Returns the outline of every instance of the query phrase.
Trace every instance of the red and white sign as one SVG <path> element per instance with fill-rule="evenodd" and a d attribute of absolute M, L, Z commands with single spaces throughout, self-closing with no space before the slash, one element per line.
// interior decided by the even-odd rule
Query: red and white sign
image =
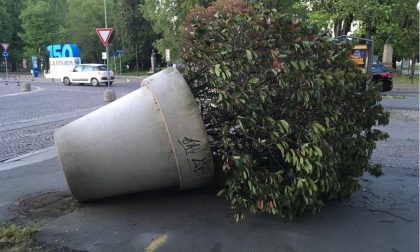
<path fill-rule="evenodd" d="M 7 51 L 9 47 L 9 43 L 1 43 L 2 48 L 3 46 L 4 51 Z"/>
<path fill-rule="evenodd" d="M 100 39 L 104 46 L 106 46 L 111 35 L 113 30 L 113 28 L 97 28 L 96 31 Z"/>

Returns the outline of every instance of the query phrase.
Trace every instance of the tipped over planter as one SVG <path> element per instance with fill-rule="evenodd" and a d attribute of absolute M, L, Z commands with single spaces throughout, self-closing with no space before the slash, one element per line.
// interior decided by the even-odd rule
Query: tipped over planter
<path fill-rule="evenodd" d="M 206 131 L 197 105 L 189 88 L 182 76 L 176 69 L 169 68 L 143 80 L 141 88 L 55 131 L 55 142 L 58 152 L 58 156 L 71 192 L 77 200 L 82 201 L 165 188 L 190 189 L 207 185 L 213 181 L 214 175 L 213 162 Z"/>

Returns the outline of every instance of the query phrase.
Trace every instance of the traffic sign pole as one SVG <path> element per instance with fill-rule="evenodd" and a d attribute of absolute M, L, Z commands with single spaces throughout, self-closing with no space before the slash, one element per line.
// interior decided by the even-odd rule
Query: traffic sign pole
<path fill-rule="evenodd" d="M 106 58 L 107 65 L 106 63 L 107 67 L 107 78 L 108 86 L 108 90 L 110 90 L 109 69 L 109 47 L 107 43 L 106 47 L 106 51 L 107 59 Z"/>
<path fill-rule="evenodd" d="M 7 61 L 7 57 L 5 57 L 6 63 L 6 82 L 8 79 L 8 68 Z"/>
<path fill-rule="evenodd" d="M 9 44 L 7 43 L 3 43 L 1 44 L 4 50 L 3 53 L 3 57 L 5 58 L 6 74 L 6 84 L 7 86 L 8 76 L 8 72 L 7 59 L 9 55 L 8 54 L 7 50 L 9 46 Z"/>
<path fill-rule="evenodd" d="M 6 51 L 3 52 L 3 56 L 5 59 L 6 73 L 6 81 L 5 81 L 7 85 L 8 77 L 8 67 L 7 62 L 8 64 L 7 60 L 8 56 L 8 52 Z"/>
<path fill-rule="evenodd" d="M 96 31 L 101 41 L 106 48 L 106 58 L 107 74 L 108 90 L 110 90 L 109 70 L 109 50 L 108 41 L 112 33 L 113 29 L 111 28 L 97 28 Z"/>

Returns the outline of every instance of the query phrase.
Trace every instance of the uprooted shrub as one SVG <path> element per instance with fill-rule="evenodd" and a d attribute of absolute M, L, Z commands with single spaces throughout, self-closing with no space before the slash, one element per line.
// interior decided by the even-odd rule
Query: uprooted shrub
<path fill-rule="evenodd" d="M 376 141 L 385 139 L 388 135 L 371 127 L 388 124 L 388 115 L 380 105 L 380 88 L 374 87 L 365 88 L 366 78 L 350 60 L 351 46 L 333 39 L 310 25 L 273 10 L 267 10 L 260 4 L 245 4 L 241 1 L 224 0 L 216 2 L 207 8 L 195 8 L 186 19 L 181 71 L 198 101 L 209 136 L 214 157 L 223 172 L 225 187 L 218 193 L 229 200 L 236 211 L 235 218 L 242 219 L 244 208 L 255 214 L 263 212 L 291 218 L 308 210 L 316 211 L 328 200 L 347 196 L 358 189 L 358 179 L 365 171 L 377 176 L 381 174 L 380 166 L 368 163 Z"/>

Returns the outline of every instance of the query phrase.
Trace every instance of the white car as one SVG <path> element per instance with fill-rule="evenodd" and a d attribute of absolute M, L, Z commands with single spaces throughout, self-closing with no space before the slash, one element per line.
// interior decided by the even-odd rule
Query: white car
<path fill-rule="evenodd" d="M 62 77 L 62 81 L 64 85 L 69 85 L 73 83 L 90 83 L 94 86 L 98 86 L 100 83 L 104 83 L 104 85 L 108 85 L 107 70 L 106 72 L 107 67 L 103 64 L 79 64 L 74 68 L 72 72 L 68 72 Z M 109 72 L 110 85 L 112 85 L 113 81 L 115 78 L 114 74 L 111 69 Z"/>

